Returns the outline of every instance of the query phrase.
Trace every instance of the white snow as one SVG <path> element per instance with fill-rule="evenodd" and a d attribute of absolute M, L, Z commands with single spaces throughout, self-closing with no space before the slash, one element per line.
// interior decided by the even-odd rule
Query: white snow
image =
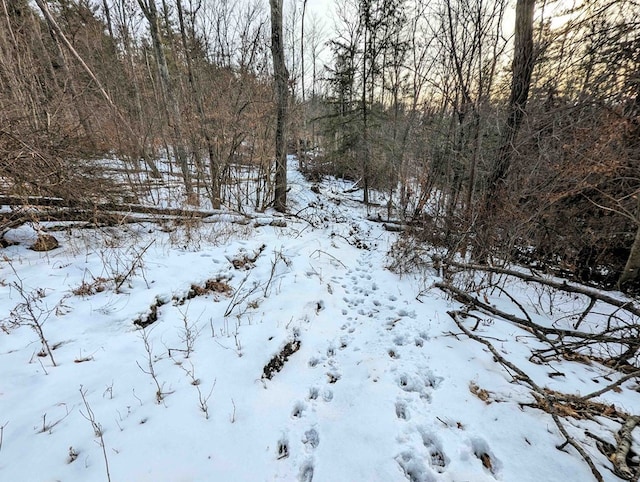
<path fill-rule="evenodd" d="M 533 402 L 530 390 L 499 365 L 484 346 L 464 336 L 446 312 L 461 306 L 430 285 L 438 280 L 436 272 L 399 276 L 389 271 L 387 254 L 397 236 L 371 220 L 352 194 L 344 194 L 345 182 L 334 180 L 322 182 L 318 196 L 297 172 L 290 170 L 292 212 L 300 216 L 286 218 L 286 228 L 268 225 L 277 215 L 269 211 L 245 226 L 232 215 L 196 228 L 148 224 L 90 230 L 71 229 L 54 233 L 62 247 L 43 254 L 26 249 L 36 234 L 26 227 L 12 231 L 6 238 L 21 242 L 0 252 L 0 481 L 107 481 L 106 457 L 111 481 L 471 481 L 593 481 L 590 470 L 573 447 L 555 448 L 565 441 L 547 412 L 519 405 Z M 531 363 L 531 350 L 542 347 L 532 335 L 503 320 L 486 317 L 475 333 L 487 338 L 502 355 L 526 371 L 540 385 L 567 393 L 587 394 L 620 376 L 601 365 L 566 361 Z M 586 449 L 607 482 L 619 480 L 585 429 L 612 443 L 620 425 L 604 418 L 592 421 L 565 419 L 567 429 Z M 542 294 L 524 283 L 511 282 L 507 289 L 527 307 L 537 323 L 553 324 L 574 307 L 576 299 L 556 297 L 553 314 L 534 310 Z M 620 393 L 609 392 L 599 400 L 634 414 L 640 413 L 640 397 L 629 380 Z M 25 301 L 14 283 L 20 285 L 52 349 L 57 367 L 47 356 L 37 356 L 42 347 L 27 310 L 12 318 L 11 311 Z M 288 343 L 297 340 L 301 346 L 270 379 L 262 378 L 264 366 Z M 189 298 L 192 285 L 204 286 L 208 279 L 228 284 L 231 292 L 210 291 Z M 157 321 L 145 328 L 148 350 L 135 320 L 146 318 L 157 303 Z M 515 313 L 512 301 L 496 292 L 490 302 Z M 470 392 L 470 383 L 490 392 L 489 405 Z M 93 428 L 82 391 L 100 429 L 105 452 Z M 161 390 L 159 395 L 149 367 L 149 359 Z"/>

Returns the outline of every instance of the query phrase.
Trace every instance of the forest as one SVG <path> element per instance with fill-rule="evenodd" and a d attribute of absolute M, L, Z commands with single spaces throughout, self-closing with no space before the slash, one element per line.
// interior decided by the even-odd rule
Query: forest
<path fill-rule="evenodd" d="M 149 191 L 139 172 L 158 178 L 158 161 L 165 158 L 183 180 L 182 206 L 226 207 L 241 212 L 246 208 L 286 210 L 286 179 L 277 178 L 276 160 L 285 151 L 298 157 L 307 176 L 334 175 L 359 182 L 365 204 L 385 203 L 389 216 L 406 224 L 408 245 L 430 243 L 484 262 L 510 260 L 602 287 L 637 291 L 640 256 L 639 108 L 640 8 L 633 0 L 587 0 L 583 2 L 480 0 L 340 0 L 331 5 L 331 15 L 309 14 L 306 0 L 285 2 L 281 25 L 282 76 L 273 72 L 271 12 L 265 1 L 187 0 L 2 0 L 0 39 L 0 171 L 4 204 L 14 206 L 11 215 L 3 217 L 0 233 L 37 215 L 28 207 L 38 200 L 74 207 L 90 216 L 125 203 L 142 204 Z M 113 182 L 100 159 L 107 157 L 121 159 L 127 183 Z M 275 131 L 282 132 L 279 153 L 275 153 Z M 372 191 L 385 194 L 372 200 Z"/>
<path fill-rule="evenodd" d="M 640 476 L 640 109 L 640 2 L 627 0 L 0 0 L 0 480 L 175 481 L 557 482 L 638 480 Z"/>

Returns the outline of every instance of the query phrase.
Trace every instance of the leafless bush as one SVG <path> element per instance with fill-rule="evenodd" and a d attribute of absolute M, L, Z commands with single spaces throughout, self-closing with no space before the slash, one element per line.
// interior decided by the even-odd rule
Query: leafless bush
<path fill-rule="evenodd" d="M 118 294 L 124 284 L 134 276 L 139 275 L 146 281 L 144 265 L 144 256 L 149 249 L 155 242 L 154 239 L 141 248 L 135 245 L 126 249 L 105 247 L 98 252 L 101 259 L 105 276 L 96 279 L 108 279 L 114 282 L 114 291 Z"/>
<path fill-rule="evenodd" d="M 136 362 L 141 371 L 151 377 L 156 387 L 156 391 L 155 395 L 156 401 L 159 405 L 161 403 L 169 392 L 165 392 L 163 389 L 164 384 L 161 384 L 158 379 L 155 369 L 155 362 L 153 352 L 153 346 L 149 338 L 149 331 L 145 328 L 140 329 L 140 336 L 143 342 L 146 356 L 146 368 L 142 367 L 139 362 Z"/>
<path fill-rule="evenodd" d="M 36 332 L 42 345 L 42 349 L 38 356 L 48 356 L 53 366 L 57 366 L 52 351 L 51 347 L 45 335 L 43 326 L 52 314 L 56 312 L 57 306 L 52 308 L 48 308 L 43 300 L 46 294 L 44 290 L 40 288 L 34 290 L 28 291 L 25 287 L 22 280 L 11 263 L 9 263 L 17 279 L 12 285 L 21 297 L 22 302 L 17 304 L 10 312 L 10 323 L 16 326 L 27 326 Z"/>
<path fill-rule="evenodd" d="M 98 443 L 102 450 L 106 473 L 108 482 L 111 482 L 109 464 L 106 447 L 104 440 L 104 432 L 100 423 L 98 423 L 86 397 L 87 390 L 81 385 L 79 390 L 81 395 L 82 400 L 85 406 L 86 413 L 80 412 L 84 418 L 90 422 L 95 436 L 98 440 Z M 71 454 L 75 452 L 70 447 L 70 461 L 73 458 Z M 77 453 L 75 453 L 76 457 Z"/>
<path fill-rule="evenodd" d="M 210 390 L 207 395 L 203 394 L 200 387 L 202 383 L 200 379 L 195 376 L 195 368 L 193 364 L 194 363 L 190 363 L 190 368 L 186 368 L 182 363 L 177 363 L 180 367 L 186 374 L 190 380 L 191 385 L 195 387 L 197 391 L 198 395 L 198 404 L 199 408 L 203 413 L 206 419 L 209 419 L 209 409 L 208 402 L 212 395 L 216 384 L 216 380 L 214 380 Z"/>

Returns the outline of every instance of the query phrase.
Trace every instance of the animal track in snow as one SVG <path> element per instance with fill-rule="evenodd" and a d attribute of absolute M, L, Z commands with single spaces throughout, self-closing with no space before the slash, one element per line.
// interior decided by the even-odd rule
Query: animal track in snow
<path fill-rule="evenodd" d="M 395 405 L 395 412 L 398 419 L 405 420 L 409 420 L 409 414 L 406 403 L 402 401 L 397 401 Z"/>
<path fill-rule="evenodd" d="M 341 377 L 341 376 L 338 372 L 334 371 L 330 371 L 332 372 L 328 372 L 327 375 L 328 383 L 333 384 L 335 384 Z"/>
<path fill-rule="evenodd" d="M 310 400 L 317 400 L 317 399 L 319 395 L 319 389 L 316 387 L 310 387 L 309 390 L 308 397 L 306 397 Z"/>
<path fill-rule="evenodd" d="M 423 444 L 429 453 L 430 459 L 429 459 L 431 467 L 438 472 L 444 472 L 449 462 L 449 458 L 445 455 L 440 441 L 435 434 L 432 433 L 423 428 L 418 428 L 422 438 Z"/>
<path fill-rule="evenodd" d="M 277 458 L 278 460 L 286 458 L 289 456 L 289 449 L 288 440 L 284 436 L 278 441 L 277 446 Z"/>
<path fill-rule="evenodd" d="M 305 431 L 302 441 L 310 450 L 314 449 L 318 446 L 320 442 L 320 438 L 318 433 L 315 427 Z"/>
<path fill-rule="evenodd" d="M 322 397 L 325 402 L 329 402 L 332 401 L 334 394 L 333 396 L 333 391 L 329 389 L 325 389 L 323 392 Z"/>
<path fill-rule="evenodd" d="M 308 460 L 303 463 L 300 469 L 298 478 L 299 482 L 312 482 L 314 473 L 314 466 L 312 460 Z"/>
<path fill-rule="evenodd" d="M 316 366 L 322 362 L 322 359 L 317 357 L 311 357 L 308 362 L 308 365 L 312 368 L 316 367 Z"/>
<path fill-rule="evenodd" d="M 405 374 L 400 375 L 397 380 L 398 385 L 403 391 L 411 393 L 414 392 L 419 394 L 420 398 L 430 401 L 430 390 L 438 387 L 442 380 L 442 378 L 435 375 L 428 370 L 415 375 Z"/>
<path fill-rule="evenodd" d="M 408 317 L 414 319 L 417 317 L 415 311 L 409 311 L 402 309 L 401 309 L 397 312 L 399 317 Z"/>
<path fill-rule="evenodd" d="M 481 462 L 484 468 L 494 476 L 500 471 L 502 465 L 498 458 L 491 451 L 487 442 L 483 438 L 475 437 L 469 440 L 470 442 L 473 453 Z"/>
<path fill-rule="evenodd" d="M 394 337 L 393 341 L 395 345 L 400 346 L 404 345 L 405 344 L 407 339 L 405 335 L 398 335 Z"/>
<path fill-rule="evenodd" d="M 435 478 L 431 474 L 425 465 L 416 454 L 411 451 L 405 451 L 395 457 L 395 459 L 403 471 L 407 479 L 411 482 L 435 482 Z"/>
<path fill-rule="evenodd" d="M 294 418 L 301 418 L 304 411 L 305 411 L 306 407 L 305 403 L 298 401 L 294 406 L 291 416 Z"/>

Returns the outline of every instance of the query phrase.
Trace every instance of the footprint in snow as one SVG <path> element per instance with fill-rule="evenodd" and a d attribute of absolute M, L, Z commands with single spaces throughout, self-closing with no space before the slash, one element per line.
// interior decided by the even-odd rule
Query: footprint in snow
<path fill-rule="evenodd" d="M 417 455 L 411 451 L 405 451 L 394 458 L 404 473 L 405 477 L 411 482 L 433 482 L 435 480 L 429 470 Z"/>
<path fill-rule="evenodd" d="M 407 337 L 404 335 L 396 335 L 393 340 L 394 344 L 398 346 L 402 346 L 406 344 L 407 340 Z"/>
<path fill-rule="evenodd" d="M 408 410 L 407 405 L 404 401 L 397 401 L 395 405 L 395 412 L 398 419 L 405 420 L 409 420 L 409 414 Z"/>
<path fill-rule="evenodd" d="M 417 315 L 416 315 L 415 311 L 409 311 L 402 309 L 401 309 L 397 312 L 399 317 L 408 317 L 414 319 L 415 319 Z"/>
<path fill-rule="evenodd" d="M 312 460 L 308 460 L 301 466 L 298 478 L 299 482 L 312 482 L 314 473 L 314 466 Z"/>
<path fill-rule="evenodd" d="M 319 434 L 315 428 L 310 428 L 312 429 L 306 430 L 302 439 L 303 444 L 310 450 L 316 449 L 320 442 Z"/>
<path fill-rule="evenodd" d="M 301 418 L 306 408 L 306 405 L 302 402 L 298 401 L 294 406 L 291 416 L 296 419 Z"/>
<path fill-rule="evenodd" d="M 323 361 L 320 358 L 316 357 L 311 357 L 308 362 L 309 367 L 313 368 L 315 367 Z"/>
<path fill-rule="evenodd" d="M 319 389 L 316 387 L 311 387 L 310 389 L 309 387 L 308 400 L 317 400 L 317 399 L 319 395 Z"/>
<path fill-rule="evenodd" d="M 430 393 L 433 389 L 437 388 L 443 379 L 435 375 L 428 370 L 422 373 L 412 375 L 408 374 L 403 374 L 398 377 L 397 381 L 399 388 L 408 393 L 418 393 L 421 398 L 429 402 L 431 401 Z"/>
<path fill-rule="evenodd" d="M 420 432 L 424 446 L 429 453 L 429 461 L 432 468 L 440 473 L 444 472 L 449 463 L 449 459 L 444 452 L 442 448 L 442 445 L 439 439 L 435 434 L 424 428 L 419 427 L 418 430 Z"/>
<path fill-rule="evenodd" d="M 277 459 L 280 460 L 288 457 L 289 455 L 289 444 L 287 438 L 283 436 L 278 442 L 277 445 Z"/>
<path fill-rule="evenodd" d="M 495 476 L 500 471 L 502 464 L 498 458 L 493 453 L 490 449 L 489 445 L 483 438 L 475 437 L 469 440 L 473 453 L 481 462 L 485 470 Z"/>
<path fill-rule="evenodd" d="M 341 376 L 338 372 L 334 371 L 327 373 L 327 377 L 328 383 L 333 384 L 335 384 L 341 377 Z"/>

